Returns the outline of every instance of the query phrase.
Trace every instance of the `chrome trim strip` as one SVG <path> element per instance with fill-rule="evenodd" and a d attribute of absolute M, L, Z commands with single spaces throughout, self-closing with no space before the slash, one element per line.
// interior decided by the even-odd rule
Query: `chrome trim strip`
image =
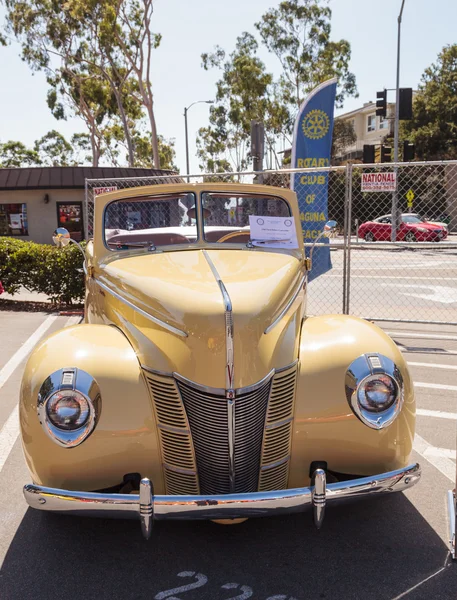
<path fill-rule="evenodd" d="M 280 427 L 285 424 L 290 422 L 293 421 L 294 417 L 292 415 L 291 417 L 283 420 L 276 423 L 270 424 L 271 425 L 266 425 L 265 429 L 268 430 L 276 429 L 276 428 Z"/>
<path fill-rule="evenodd" d="M 184 337 L 188 337 L 187 333 L 161 320 L 140 308 L 113 290 L 99 279 L 94 278 L 95 283 L 101 287 L 101 288 L 132 309 L 151 321 L 169 331 L 179 336 Z"/>
<path fill-rule="evenodd" d="M 216 395 L 220 395 L 222 396 L 226 395 L 226 389 L 222 388 L 215 388 L 197 383 L 175 372 L 167 372 L 156 370 L 141 364 L 141 368 L 148 373 L 166 377 L 174 378 L 200 391 Z M 289 365 L 278 369 L 272 369 L 264 378 L 252 385 L 240 388 L 236 388 L 234 391 L 235 397 L 249 393 L 261 387 L 270 379 L 274 377 L 277 374 L 292 368 L 298 363 L 298 359 Z"/>
<path fill-rule="evenodd" d="M 190 433 L 189 429 L 184 429 L 167 425 L 163 425 L 165 424 L 158 423 L 157 426 L 159 429 L 173 433 L 177 433 L 189 435 Z"/>
<path fill-rule="evenodd" d="M 227 401 L 228 425 L 228 435 L 229 457 L 229 469 L 230 491 L 233 493 L 235 490 L 235 422 L 235 412 L 236 408 L 234 399 L 228 398 Z"/>
<path fill-rule="evenodd" d="M 235 396 L 237 397 L 254 391 L 263 386 L 269 380 L 273 378 L 276 372 L 273 368 L 265 377 L 258 382 L 249 386 L 244 387 L 235 389 Z"/>
<path fill-rule="evenodd" d="M 148 367 L 142 364 L 140 364 L 141 368 L 145 371 L 149 373 L 165 377 L 169 377 L 172 378 L 173 376 L 173 372 L 167 372 L 154 369 Z"/>
<path fill-rule="evenodd" d="M 166 470 L 182 474 L 196 476 L 197 474 L 196 470 L 182 468 L 173 466 L 163 462 L 163 466 Z"/>
<path fill-rule="evenodd" d="M 265 330 L 263 334 L 268 334 L 277 324 L 284 316 L 288 311 L 298 296 L 304 285 L 306 281 L 307 275 L 305 274 L 300 281 L 296 291 L 295 291 L 293 295 L 282 311 L 279 314 Z"/>
<path fill-rule="evenodd" d="M 199 391 L 205 392 L 210 394 L 217 395 L 225 396 L 226 392 L 225 388 L 215 388 L 208 386 L 203 385 L 196 383 L 177 373 L 175 371 L 170 375 L 178 381 L 180 381 Z M 148 371 L 153 372 L 152 369 Z"/>
<path fill-rule="evenodd" d="M 150 535 L 150 526 L 152 520 L 249 518 L 302 512 L 312 505 L 314 486 L 274 491 L 206 496 L 202 495 L 180 496 L 182 495 L 153 496 L 152 485 L 148 479 L 142 479 L 140 494 L 110 494 L 72 491 L 46 487 L 30 484 L 24 486 L 23 492 L 29 507 L 41 510 L 69 514 L 104 517 L 132 518 L 141 519 L 144 536 Z M 390 472 L 325 485 L 326 505 L 345 499 L 402 491 L 415 485 L 421 478 L 421 469 L 418 463 Z"/>
<path fill-rule="evenodd" d="M 268 464 L 261 467 L 261 472 L 268 471 L 268 470 L 279 466 L 287 462 L 288 462 L 291 457 L 291 455 L 289 455 L 273 463 Z"/>
<path fill-rule="evenodd" d="M 275 374 L 277 374 L 285 371 L 297 365 L 299 361 L 299 359 L 297 359 L 290 364 L 284 367 L 277 369 L 275 369 Z"/>
<path fill-rule="evenodd" d="M 234 352 L 233 329 L 233 324 L 232 305 L 230 297 L 220 276 L 215 266 L 206 250 L 202 251 L 209 266 L 220 288 L 222 295 L 224 304 L 225 312 L 226 361 L 226 393 L 228 398 L 232 398 L 234 394 L 233 390 L 234 376 Z"/>

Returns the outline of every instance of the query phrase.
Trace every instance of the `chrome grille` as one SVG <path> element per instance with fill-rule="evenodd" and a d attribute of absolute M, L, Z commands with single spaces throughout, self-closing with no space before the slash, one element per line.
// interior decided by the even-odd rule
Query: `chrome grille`
<path fill-rule="evenodd" d="M 199 494 L 199 488 L 195 457 L 189 426 L 181 398 L 175 381 L 171 378 L 145 372 L 146 380 L 152 397 L 158 428 L 162 459 L 166 493 L 171 495 L 188 494 Z"/>
<path fill-rule="evenodd" d="M 291 441 L 294 405 L 297 374 L 297 363 L 291 367 L 276 373 L 273 379 L 267 413 L 265 431 L 263 441 L 261 465 L 258 489 L 262 491 L 283 489 L 287 487 L 291 447 Z"/>
<path fill-rule="evenodd" d="M 200 494 L 214 494 L 257 491 L 259 478 L 260 459 L 267 407 L 271 384 L 271 379 L 255 389 L 236 396 L 235 401 L 235 447 L 234 460 L 235 472 L 234 487 L 231 486 L 230 478 L 227 399 L 223 396 L 202 391 L 187 383 L 178 380 L 178 387 L 182 397 L 189 422 L 194 445 L 200 484 Z"/>

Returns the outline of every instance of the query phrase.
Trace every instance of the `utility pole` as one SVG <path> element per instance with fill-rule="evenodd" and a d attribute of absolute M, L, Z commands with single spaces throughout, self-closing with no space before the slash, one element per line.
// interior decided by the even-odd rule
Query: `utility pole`
<path fill-rule="evenodd" d="M 405 2 L 405 0 L 402 0 L 401 8 L 398 18 L 397 58 L 396 92 L 395 116 L 394 129 L 394 161 L 395 165 L 398 163 L 399 153 L 398 154 L 399 138 L 399 127 L 400 105 L 400 52 L 402 16 Z M 392 196 L 392 213 L 391 217 L 392 221 L 391 241 L 396 242 L 398 223 L 398 191 L 396 190 Z M 398 167 L 395 166 L 396 179 L 398 174 Z M 398 180 L 397 182 L 397 190 L 398 188 Z"/>
<path fill-rule="evenodd" d="M 202 103 L 211 104 L 215 103 L 211 99 L 206 101 L 198 101 L 194 102 L 189 106 L 184 108 L 185 132 L 186 156 L 186 163 L 187 181 L 190 182 L 190 165 L 189 155 L 188 132 L 188 125 L 187 114 L 189 109 L 196 104 Z"/>

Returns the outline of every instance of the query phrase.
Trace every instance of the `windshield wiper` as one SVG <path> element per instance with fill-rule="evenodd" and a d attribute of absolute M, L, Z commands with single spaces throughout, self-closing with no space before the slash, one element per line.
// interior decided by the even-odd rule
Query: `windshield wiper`
<path fill-rule="evenodd" d="M 147 247 L 148 251 L 155 251 L 156 249 L 155 243 L 153 241 L 133 242 L 124 241 L 122 242 L 113 242 L 117 245 L 115 246 L 122 248 L 122 246 L 135 247 Z"/>

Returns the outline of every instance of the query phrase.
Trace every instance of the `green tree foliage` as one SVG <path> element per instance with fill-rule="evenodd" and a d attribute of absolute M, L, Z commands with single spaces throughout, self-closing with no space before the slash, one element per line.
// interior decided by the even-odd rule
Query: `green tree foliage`
<path fill-rule="evenodd" d="M 207 70 L 213 67 L 221 71 L 221 77 L 216 85 L 216 100 L 210 111 L 209 127 L 200 129 L 197 144 L 201 168 L 207 172 L 217 172 L 232 167 L 228 170 L 242 170 L 247 168 L 250 146 L 250 134 L 251 120 L 259 119 L 264 122 L 267 133 L 267 140 L 280 132 L 282 124 L 287 117 L 287 113 L 278 100 L 272 75 L 266 71 L 265 64 L 257 57 L 258 43 L 252 35 L 246 32 L 237 38 L 235 49 L 227 58 L 225 51 L 217 46 L 213 53 L 202 55 L 203 67 Z"/>
<path fill-rule="evenodd" d="M 342 154 L 345 150 L 356 142 L 357 137 L 351 120 L 336 119 L 334 122 L 332 142 L 331 155 L 333 160 L 338 154 Z"/>
<path fill-rule="evenodd" d="M 153 50 L 160 44 L 160 35 L 153 33 L 151 27 L 153 0 L 57 0 L 53 3 L 46 0 L 4 0 L 8 30 L 15 35 L 22 45 L 22 58 L 35 70 L 45 70 L 50 86 L 48 102 L 53 113 L 57 118 L 66 118 L 68 111 L 82 118 L 86 123 L 92 148 L 92 162 L 95 167 L 103 153 L 103 139 L 111 139 L 108 132 L 120 122 L 128 152 L 128 163 L 133 165 L 134 159 L 133 131 L 136 122 L 144 116 L 150 127 L 153 152 L 152 160 L 156 166 L 160 166 L 157 133 L 154 114 L 152 88 L 150 76 Z M 106 154 L 111 153 L 108 146 Z"/>
<path fill-rule="evenodd" d="M 146 133 L 137 133 L 134 138 L 135 146 L 135 162 L 134 166 L 138 167 L 149 168 L 153 167 L 152 157 L 153 153 L 151 136 Z M 177 171 L 178 169 L 174 161 L 176 160 L 175 144 L 174 140 L 166 140 L 163 136 L 159 135 L 158 138 L 158 144 L 161 168 Z"/>
<path fill-rule="evenodd" d="M 65 137 L 54 129 L 35 142 L 34 147 L 34 151 L 39 155 L 40 163 L 44 166 L 68 166 L 72 164 L 73 160 L 73 150 L 72 145 L 64 138 Z"/>
<path fill-rule="evenodd" d="M 355 77 L 348 68 L 351 52 L 350 43 L 343 39 L 336 41 L 331 40 L 331 12 L 326 0 L 289 0 L 280 2 L 279 6 L 266 12 L 255 26 L 265 47 L 279 60 L 282 70 L 279 80 L 275 81 L 258 55 L 258 43 L 253 35 L 245 32 L 237 40 L 235 50 L 227 57 L 224 50 L 217 47 L 213 53 L 202 55 L 204 69 L 215 68 L 220 69 L 221 77 L 216 84 L 216 103 L 210 110 L 210 126 L 200 129 L 197 144 L 197 155 L 200 160 L 200 167 L 209 172 L 219 172 L 223 170 L 244 170 L 249 164 L 250 123 L 253 118 L 264 123 L 267 152 L 273 153 L 279 138 L 291 144 L 294 122 L 299 107 L 308 93 L 318 84 L 333 77 L 338 77 L 337 103 L 341 104 L 345 96 L 357 96 Z M 346 129 L 339 132 L 337 127 L 338 145 L 352 138 L 353 134 Z"/>
<path fill-rule="evenodd" d="M 37 166 L 41 164 L 40 156 L 36 150 L 28 149 L 22 142 L 10 140 L 4 143 L 0 143 L 0 167 L 2 168 L 28 166 Z"/>
<path fill-rule="evenodd" d="M 457 158 L 457 44 L 445 46 L 438 57 L 436 62 L 426 69 L 422 77 L 418 92 L 414 99 L 413 106 L 413 119 L 402 123 L 401 138 L 411 140 L 416 145 L 416 157 L 420 160 L 444 160 Z"/>
<path fill-rule="evenodd" d="M 299 107 L 307 94 L 318 84 L 333 77 L 338 77 L 337 102 L 340 106 L 345 96 L 357 96 L 355 76 L 349 69 L 351 50 L 349 42 L 343 39 L 336 41 L 331 41 L 331 9 L 327 6 L 328 0 L 285 0 L 280 3 L 278 8 L 271 9 L 264 14 L 259 22 L 255 25 L 266 48 L 279 59 L 282 69 L 280 80 L 281 96 L 290 112 L 289 130 Z"/>

